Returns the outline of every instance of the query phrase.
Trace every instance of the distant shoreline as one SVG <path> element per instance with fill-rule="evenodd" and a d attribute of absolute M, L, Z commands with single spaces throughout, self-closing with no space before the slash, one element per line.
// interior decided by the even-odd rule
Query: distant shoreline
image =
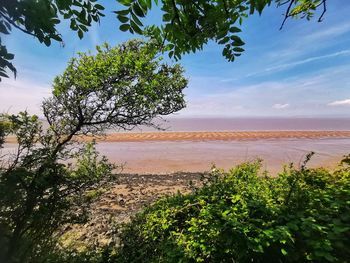
<path fill-rule="evenodd" d="M 154 132 L 132 133 L 119 133 L 109 134 L 103 138 L 98 138 L 97 149 L 101 154 L 106 156 L 110 161 L 119 164 L 124 164 L 124 173 L 153 174 L 163 174 L 181 171 L 186 172 L 204 172 L 209 170 L 213 164 L 224 169 L 229 169 L 240 163 L 258 159 L 263 159 L 263 169 L 268 171 L 273 175 L 281 171 L 283 165 L 294 163 L 297 167 L 304 160 L 307 153 L 316 152 L 308 165 L 310 167 L 319 167 L 336 168 L 343 156 L 350 153 L 350 131 L 280 131 L 250 132 Z M 14 137 L 9 137 L 3 148 L 3 153 L 16 151 L 16 141 Z M 90 141 L 91 137 L 79 137 L 80 141 Z"/>
<path fill-rule="evenodd" d="M 123 133 L 112 133 L 105 135 L 107 136 L 97 138 L 96 141 L 107 142 L 132 142 L 155 141 L 230 141 L 255 140 L 278 139 L 322 139 L 333 138 L 331 139 L 339 138 L 343 139 L 346 138 L 350 138 L 350 131 L 235 131 L 207 132 L 206 131 L 200 132 L 166 132 L 155 132 Z M 84 141 L 93 139 L 91 137 L 84 137 Z"/>
<path fill-rule="evenodd" d="M 159 131 L 161 132 L 130 132 L 110 133 L 105 136 L 95 137 L 84 136 L 76 138 L 79 140 L 86 141 L 90 141 L 94 139 L 98 142 L 132 142 L 155 141 L 230 141 L 257 140 L 280 139 L 325 139 L 330 138 L 334 139 L 338 138 L 342 139 L 346 138 L 350 138 L 350 131 L 219 131 L 221 132 L 212 131 L 188 132 L 190 131 L 178 132 Z M 6 139 L 6 143 L 16 143 L 16 140 L 14 136 L 8 136 Z"/>

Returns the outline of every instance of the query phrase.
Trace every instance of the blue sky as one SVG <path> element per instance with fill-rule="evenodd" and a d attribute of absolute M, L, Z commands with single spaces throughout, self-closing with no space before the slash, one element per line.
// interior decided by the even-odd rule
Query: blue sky
<path fill-rule="evenodd" d="M 186 91 L 187 108 L 178 113 L 177 116 L 220 116 L 224 117 L 267 116 L 349 116 L 350 112 L 350 21 L 348 17 L 350 13 L 350 1 L 333 0 L 328 2 L 328 9 L 323 22 L 318 23 L 316 18 L 311 21 L 295 20 L 289 19 L 282 31 L 278 30 L 283 18 L 283 9 L 272 6 L 266 9 L 261 17 L 257 15 L 245 20 L 241 37 L 246 42 L 244 54 L 234 62 L 227 62 L 221 55 L 222 47 L 214 43 L 208 44 L 203 51 L 184 56 L 180 62 L 183 66 L 189 79 L 189 86 Z M 105 42 L 115 45 L 135 36 L 119 31 L 119 23 L 111 11 L 117 9 L 115 1 L 102 1 L 106 7 L 106 16 L 99 25 L 94 25 L 81 41 L 75 33 L 70 31 L 66 22 L 59 26 L 65 42 L 64 48 L 56 43 L 50 47 L 46 47 L 33 38 L 15 30 L 3 39 L 9 50 L 15 53 L 15 63 L 18 70 L 18 79 L 4 79 L 0 84 L 1 112 L 15 112 L 27 109 L 30 113 L 40 114 L 40 103 L 43 98 L 49 96 L 53 78 L 64 70 L 69 59 L 80 51 L 93 50 L 95 45 Z M 155 10 L 145 23 L 157 22 L 160 12 Z"/>

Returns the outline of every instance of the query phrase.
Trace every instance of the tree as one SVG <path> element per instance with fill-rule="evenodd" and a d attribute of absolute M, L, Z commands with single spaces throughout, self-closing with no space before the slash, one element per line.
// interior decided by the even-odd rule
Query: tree
<path fill-rule="evenodd" d="M 162 0 L 159 4 L 159 0 L 118 0 L 125 8 L 121 10 L 114 11 L 117 15 L 118 20 L 122 23 L 120 30 L 139 34 L 150 37 L 159 41 L 162 51 L 167 51 L 169 55 L 177 60 L 185 53 L 200 51 L 209 40 L 216 41 L 219 45 L 224 45 L 223 55 L 231 62 L 245 50 L 241 47 L 245 44 L 238 34 L 241 30 L 240 27 L 244 19 L 257 12 L 261 14 L 264 8 L 274 3 L 278 6 L 286 6 L 285 15 L 282 26 L 288 17 L 298 17 L 310 19 L 316 10 L 322 8 L 318 21 L 321 21 L 326 11 L 326 0 L 240 0 L 236 1 L 230 0 L 197 0 L 193 1 L 173 0 Z M 33 36 L 48 46 L 54 41 L 64 42 L 56 27 L 64 19 L 70 20 L 70 28 L 78 33 L 81 39 L 93 21 L 98 22 L 103 14 L 104 6 L 94 3 L 98 0 L 55 0 L 25 1 L 21 0 L 17 1 L 0 0 L 0 32 L 8 35 L 13 27 L 25 33 Z M 12 70 L 16 75 L 16 70 L 11 61 L 15 55 L 8 52 L 5 46 L 1 45 L 0 38 L 0 77 L 7 77 L 6 69 Z M 153 7 L 152 3 L 160 6 L 163 13 L 162 18 L 163 22 L 161 26 L 150 25 L 145 27 L 141 21 Z"/>
<path fill-rule="evenodd" d="M 51 235 L 61 224 L 83 218 L 84 213 L 84 194 L 87 189 L 101 182 L 104 177 L 112 172 L 114 166 L 108 163 L 106 157 L 99 158 L 92 144 L 76 149 L 78 135 L 99 135 L 108 128 L 131 129 L 137 125 L 158 126 L 152 122 L 154 118 L 175 112 L 185 107 L 183 90 L 187 85 L 187 81 L 183 76 L 183 71 L 179 65 L 171 66 L 161 63 L 161 58 L 157 57 L 157 49 L 154 43 L 147 43 L 137 40 L 133 40 L 113 48 L 106 45 L 97 48 L 97 54 L 81 53 L 70 61 L 66 70 L 54 80 L 52 97 L 43 102 L 43 112 L 50 127 L 44 131 L 38 117 L 29 115 L 25 112 L 18 115 L 2 116 L 10 125 L 10 132 L 16 135 L 18 146 L 16 153 L 7 158 L 8 165 L 0 168 L 0 229 L 2 234 L 0 238 L 0 258 L 6 262 L 27 262 L 38 258 L 52 240 Z M 64 164 L 76 158 L 76 166 Z"/>

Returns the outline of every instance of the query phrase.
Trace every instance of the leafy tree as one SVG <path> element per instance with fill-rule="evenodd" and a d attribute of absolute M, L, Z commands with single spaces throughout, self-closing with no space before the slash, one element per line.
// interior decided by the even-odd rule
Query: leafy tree
<path fill-rule="evenodd" d="M 238 34 L 241 30 L 240 26 L 245 18 L 257 12 L 261 14 L 264 8 L 274 3 L 278 6 L 286 6 L 285 17 L 282 26 L 288 17 L 298 17 L 310 19 L 318 8 L 324 9 L 317 20 L 321 21 L 326 10 L 326 0 L 203 0 L 188 1 L 180 0 L 116 0 L 126 8 L 115 11 L 118 19 L 122 24 L 120 30 L 152 37 L 162 43 L 162 51 L 169 51 L 169 56 L 179 60 L 182 54 L 201 50 L 208 41 L 212 40 L 223 46 L 223 55 L 231 62 L 245 50 L 241 47 L 245 44 Z M 103 14 L 104 7 L 95 0 L 20 0 L 16 1 L 0 0 L 0 33 L 9 34 L 13 27 L 36 38 L 48 46 L 54 41 L 64 43 L 57 29 L 57 25 L 64 19 L 70 20 L 70 28 L 78 33 L 81 39 L 93 21 L 98 22 Z M 6 69 L 12 70 L 16 75 L 16 70 L 11 61 L 15 55 L 8 52 L 5 46 L 0 43 L 0 77 L 7 77 Z M 163 13 L 162 18 L 163 22 L 161 26 L 151 25 L 144 27 L 142 20 L 155 5 L 159 5 Z"/>
<path fill-rule="evenodd" d="M 350 240 L 350 168 L 346 165 L 334 172 L 321 169 L 307 169 L 304 164 L 301 170 L 287 168 L 275 178 L 259 174 L 260 162 L 242 164 L 226 172 L 215 169 L 207 179 L 205 186 L 190 194 L 184 195 L 178 194 L 174 196 L 161 199 L 136 216 L 130 223 L 124 226 L 119 251 L 109 262 L 143 262 L 146 257 L 148 262 L 308 262 L 348 262 L 350 255 L 348 247 Z"/>
<path fill-rule="evenodd" d="M 230 0 L 198 0 L 194 1 L 172 0 L 161 0 L 161 9 L 163 13 L 162 18 L 163 22 L 161 26 L 151 26 L 144 28 L 141 20 L 152 8 L 152 0 L 117 0 L 127 8 L 117 12 L 117 17 L 122 24 L 119 28 L 123 31 L 128 31 L 150 36 L 157 39 L 164 44 L 164 50 L 169 51 L 169 56 L 179 60 L 182 54 L 201 50 L 208 41 L 212 40 L 224 46 L 222 54 L 229 61 L 233 61 L 245 50 L 241 47 L 245 44 L 238 34 L 244 19 L 257 12 L 261 14 L 265 7 L 274 3 L 278 6 L 287 6 L 281 28 L 288 17 L 298 17 L 310 19 L 318 7 L 323 7 L 323 11 L 318 20 L 321 21 L 326 10 L 326 0 L 240 0 L 236 1 Z M 158 5 L 158 0 L 153 1 Z"/>
<path fill-rule="evenodd" d="M 2 234 L 0 238 L 0 259 L 6 262 L 26 262 L 37 261 L 40 256 L 51 244 L 51 235 L 60 225 L 84 218 L 85 190 L 100 183 L 105 176 L 111 173 L 114 166 L 108 163 L 105 157 L 99 158 L 92 144 L 77 149 L 76 135 L 97 135 L 110 128 L 131 129 L 137 125 L 145 125 L 157 127 L 152 121 L 156 117 L 175 112 L 185 107 L 183 90 L 187 85 L 187 81 L 183 76 L 183 71 L 178 65 L 170 66 L 161 63 L 161 58 L 156 58 L 157 54 L 155 44 L 133 40 L 113 48 L 106 45 L 97 48 L 97 54 L 81 53 L 70 61 L 64 73 L 56 78 L 53 85 L 53 96 L 43 102 L 43 110 L 49 126 L 45 131 L 37 116 L 30 116 L 25 112 L 18 115 L 2 116 L 10 125 L 10 132 L 16 136 L 18 144 L 16 152 L 1 161 L 9 163 L 0 168 L 0 229 Z M 66 165 L 71 159 L 76 159 L 76 165 Z"/>

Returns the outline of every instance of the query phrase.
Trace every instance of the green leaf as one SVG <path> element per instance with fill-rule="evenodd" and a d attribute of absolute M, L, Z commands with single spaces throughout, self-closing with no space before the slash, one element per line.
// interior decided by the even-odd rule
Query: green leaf
<path fill-rule="evenodd" d="M 231 40 L 238 42 L 242 42 L 241 38 L 235 35 L 233 35 L 229 38 L 231 38 Z"/>
<path fill-rule="evenodd" d="M 128 15 L 130 13 L 130 9 L 126 9 L 124 10 L 116 11 L 112 11 L 115 13 L 122 16 Z"/>
<path fill-rule="evenodd" d="M 80 28 L 78 31 L 78 35 L 81 40 L 83 37 L 83 32 Z"/>
<path fill-rule="evenodd" d="M 223 44 L 227 43 L 230 39 L 229 37 L 224 37 L 222 40 L 218 41 L 218 44 Z"/>
<path fill-rule="evenodd" d="M 134 3 L 132 7 L 132 8 L 136 15 L 140 17 L 144 17 L 145 15 L 143 11 L 138 3 Z"/>
<path fill-rule="evenodd" d="M 0 33 L 9 34 L 9 32 L 5 25 L 0 21 Z"/>
<path fill-rule="evenodd" d="M 105 9 L 102 5 L 98 4 L 95 4 L 94 7 L 99 10 L 104 10 Z"/>
<path fill-rule="evenodd" d="M 140 5 L 142 9 L 143 10 L 147 11 L 148 7 L 148 5 L 145 0 L 138 0 L 138 2 Z"/>
<path fill-rule="evenodd" d="M 235 47 L 234 46 L 233 51 L 238 52 L 242 52 L 245 50 L 243 48 L 239 47 Z"/>
<path fill-rule="evenodd" d="M 55 24 L 59 24 L 60 22 L 61 21 L 57 18 L 53 18 L 52 20 L 51 18 L 51 22 Z"/>
<path fill-rule="evenodd" d="M 133 1 L 134 0 L 117 0 L 119 3 L 125 6 L 130 6 Z"/>
<path fill-rule="evenodd" d="M 240 28 L 236 27 L 231 27 L 229 31 L 232 33 L 237 33 L 242 31 Z"/>
<path fill-rule="evenodd" d="M 14 59 L 14 54 L 8 53 L 4 56 L 5 59 L 10 60 Z"/>
<path fill-rule="evenodd" d="M 120 22 L 125 23 L 129 21 L 129 18 L 124 16 L 118 15 L 117 17 Z"/>
<path fill-rule="evenodd" d="M 120 26 L 119 29 L 124 32 L 128 31 L 130 29 L 130 25 L 128 24 L 124 24 Z"/>
<path fill-rule="evenodd" d="M 221 31 L 217 34 L 217 39 L 220 39 L 226 36 L 227 34 L 227 30 L 226 29 Z"/>
<path fill-rule="evenodd" d="M 47 37 L 43 39 L 43 41 L 46 46 L 50 46 L 51 45 L 51 41 L 50 38 Z"/>
<path fill-rule="evenodd" d="M 137 16 L 132 13 L 132 17 L 134 22 L 140 26 L 143 26 L 142 22 L 139 20 Z"/>
<path fill-rule="evenodd" d="M 131 20 L 130 23 L 131 27 L 136 33 L 141 34 L 142 34 L 142 31 L 139 27 L 135 22 Z"/>

